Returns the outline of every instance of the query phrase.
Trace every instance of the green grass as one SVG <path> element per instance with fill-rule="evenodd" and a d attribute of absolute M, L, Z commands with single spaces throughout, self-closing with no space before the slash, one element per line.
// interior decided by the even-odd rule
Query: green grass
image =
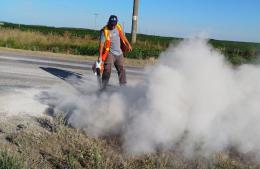
<path fill-rule="evenodd" d="M 98 47 L 99 31 L 89 29 L 77 28 L 60 28 L 43 26 L 33 25 L 16 24 L 10 23 L 6 23 L 0 27 L 0 31 L 10 31 L 15 30 L 17 35 L 15 37 L 13 34 L 3 33 L 0 37 L 0 46 L 5 47 L 38 51 L 47 51 L 57 53 L 61 53 L 81 55 L 85 55 L 94 56 L 98 55 Z M 239 64 L 253 62 L 260 53 L 260 43 L 242 42 L 224 41 L 211 39 L 209 42 L 212 46 L 222 52 L 231 63 L 235 64 Z M 126 54 L 127 58 L 145 59 L 152 58 L 158 58 L 159 54 L 166 49 L 167 49 L 170 44 L 175 45 L 179 43 L 183 39 L 179 38 L 158 36 L 139 34 L 137 36 L 137 43 L 133 47 L 133 51 Z M 126 36 L 130 39 L 130 34 L 126 32 Z M 24 34 L 22 33 L 27 33 L 27 35 L 19 36 L 19 34 Z M 23 38 L 26 37 L 32 37 L 30 38 Z"/>
<path fill-rule="evenodd" d="M 25 168 L 24 165 L 23 161 L 16 156 L 6 151 L 2 151 L 1 149 L 0 154 L 0 169 L 21 169 Z"/>
<path fill-rule="evenodd" d="M 243 42 L 225 41 L 210 40 L 209 43 L 213 45 L 212 46 L 220 50 L 228 59 L 231 63 L 236 64 L 240 64 L 244 63 L 253 62 L 256 58 L 256 57 L 260 55 L 260 43 Z"/>

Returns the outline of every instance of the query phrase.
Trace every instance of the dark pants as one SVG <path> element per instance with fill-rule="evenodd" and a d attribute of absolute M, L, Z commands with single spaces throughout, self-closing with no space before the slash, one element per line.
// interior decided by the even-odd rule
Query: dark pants
<path fill-rule="evenodd" d="M 119 80 L 120 85 L 123 85 L 127 83 L 126 80 L 126 75 L 124 65 L 124 58 L 123 54 L 119 56 L 114 55 L 111 53 L 110 52 L 105 62 L 104 63 L 104 71 L 102 77 L 102 84 L 105 88 L 108 83 L 110 78 L 112 66 L 113 63 L 115 65 L 118 74 Z"/>

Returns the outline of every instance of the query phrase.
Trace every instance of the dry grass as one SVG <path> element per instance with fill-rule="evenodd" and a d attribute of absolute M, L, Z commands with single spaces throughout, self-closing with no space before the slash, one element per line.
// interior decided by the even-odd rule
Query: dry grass
<path fill-rule="evenodd" d="M 0 32 L 0 46 L 5 47 L 18 49 L 22 49 L 34 51 L 46 51 L 55 53 L 74 54 L 78 55 L 81 54 L 89 54 L 93 55 L 93 54 L 97 53 L 97 48 L 98 44 L 97 40 L 93 40 L 89 37 L 88 36 L 82 37 L 84 38 L 80 37 L 73 36 L 66 32 L 62 35 L 63 36 L 50 33 L 48 34 L 44 34 L 39 32 L 27 31 L 23 31 L 16 29 L 6 29 L 8 28 L 2 29 L 1 27 Z"/>
<path fill-rule="evenodd" d="M 86 136 L 81 130 L 72 128 L 66 125 L 62 115 L 57 115 L 54 119 L 47 117 L 34 119 L 37 126 L 32 128 L 28 127 L 18 132 L 11 133 L 6 137 L 9 147 L 9 151 L 19 155 L 19 158 L 23 160 L 27 168 L 38 168 L 42 169 L 57 168 L 64 168 L 79 169 L 83 168 L 106 169 L 167 169 L 176 168 L 191 169 L 202 168 L 207 169 L 211 168 L 220 169 L 256 169 L 260 167 L 254 163 L 236 153 L 230 153 L 230 151 L 217 154 L 213 157 L 208 159 L 201 157 L 197 157 L 193 159 L 186 158 L 179 153 L 172 150 L 170 151 L 159 151 L 154 154 L 147 154 L 135 156 L 124 153 L 121 147 L 120 139 L 116 136 L 112 137 L 97 138 L 97 139 Z"/>
<path fill-rule="evenodd" d="M 39 56 L 43 56 L 55 58 L 78 60 L 86 60 L 93 61 L 97 59 L 97 56 L 75 55 L 75 50 L 73 46 L 78 47 L 93 46 L 97 46 L 97 40 L 90 39 L 92 37 L 86 36 L 83 38 L 73 36 L 66 31 L 63 36 L 48 34 L 48 35 L 38 32 L 27 31 L 23 31 L 16 29 L 6 29 L 0 28 L 0 45 L 5 47 L 0 47 L 0 51 L 4 52 L 19 53 L 19 55 Z M 151 58 L 143 60 L 144 59 L 132 59 L 126 58 L 125 61 L 126 65 L 131 66 L 135 66 L 142 67 L 146 65 L 150 65 L 156 62 L 156 58 Z"/>
<path fill-rule="evenodd" d="M 92 40 L 89 36 L 86 36 L 83 38 L 76 37 L 71 35 L 67 32 L 65 32 L 63 36 L 55 35 L 51 34 L 51 33 L 46 35 L 42 33 L 38 32 L 28 31 L 21 31 L 17 29 L 0 29 L 0 39 L 3 41 L 13 40 L 17 41 L 18 44 L 41 44 L 46 45 L 52 43 L 57 43 L 71 45 L 81 45 L 93 43 L 97 43 L 97 41 L 96 40 Z"/>

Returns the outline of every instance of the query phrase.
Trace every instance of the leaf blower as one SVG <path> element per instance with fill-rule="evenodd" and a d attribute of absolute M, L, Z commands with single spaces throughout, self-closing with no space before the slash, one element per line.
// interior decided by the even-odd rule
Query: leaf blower
<path fill-rule="evenodd" d="M 97 80 L 100 88 L 102 88 L 102 76 L 104 69 L 104 64 L 102 62 L 98 61 L 96 61 L 92 66 L 93 73 L 97 76 Z"/>

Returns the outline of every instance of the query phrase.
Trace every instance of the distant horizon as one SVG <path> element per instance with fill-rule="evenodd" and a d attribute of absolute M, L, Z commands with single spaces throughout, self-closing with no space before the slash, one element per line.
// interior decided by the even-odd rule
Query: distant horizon
<path fill-rule="evenodd" d="M 64 28 L 81 29 L 86 29 L 90 30 L 99 31 L 92 28 L 81 27 L 65 26 L 46 25 L 42 24 L 31 24 L 21 23 L 17 23 L 9 21 L 0 21 L 0 23 L 5 23 L 18 24 L 32 26 L 42 26 L 49 27 L 60 28 Z M 168 38 L 173 38 L 184 39 L 188 39 L 193 37 L 186 37 L 170 36 L 164 35 L 150 34 L 142 33 L 138 32 L 137 34 L 139 34 L 151 36 L 156 36 Z M 240 41 L 225 39 L 220 39 L 207 37 L 206 39 L 213 40 L 221 41 L 234 42 L 251 43 L 255 43 L 260 44 L 260 42 L 250 41 Z M 132 33 L 127 31 L 126 31 L 126 33 Z"/>
<path fill-rule="evenodd" d="M 221 39 L 230 41 L 251 42 L 260 43 L 260 0 L 206 0 L 162 0 L 164 1 L 151 0 L 147 1 L 139 0 L 138 25 L 137 33 L 171 37 L 180 37 L 187 38 L 199 35 L 204 35 L 212 39 Z M 120 23 L 124 26 L 126 32 L 130 32 L 132 20 L 133 0 L 125 0 L 121 1 L 115 0 L 110 0 L 108 5 L 108 2 L 104 0 L 76 0 L 78 1 L 68 0 L 57 1 L 49 0 L 30 0 L 26 1 L 16 0 L 1 0 L 0 20 L 31 25 L 42 25 L 60 27 L 64 27 L 87 28 L 96 30 L 100 29 L 106 24 L 108 19 L 111 14 L 117 15 Z"/>

